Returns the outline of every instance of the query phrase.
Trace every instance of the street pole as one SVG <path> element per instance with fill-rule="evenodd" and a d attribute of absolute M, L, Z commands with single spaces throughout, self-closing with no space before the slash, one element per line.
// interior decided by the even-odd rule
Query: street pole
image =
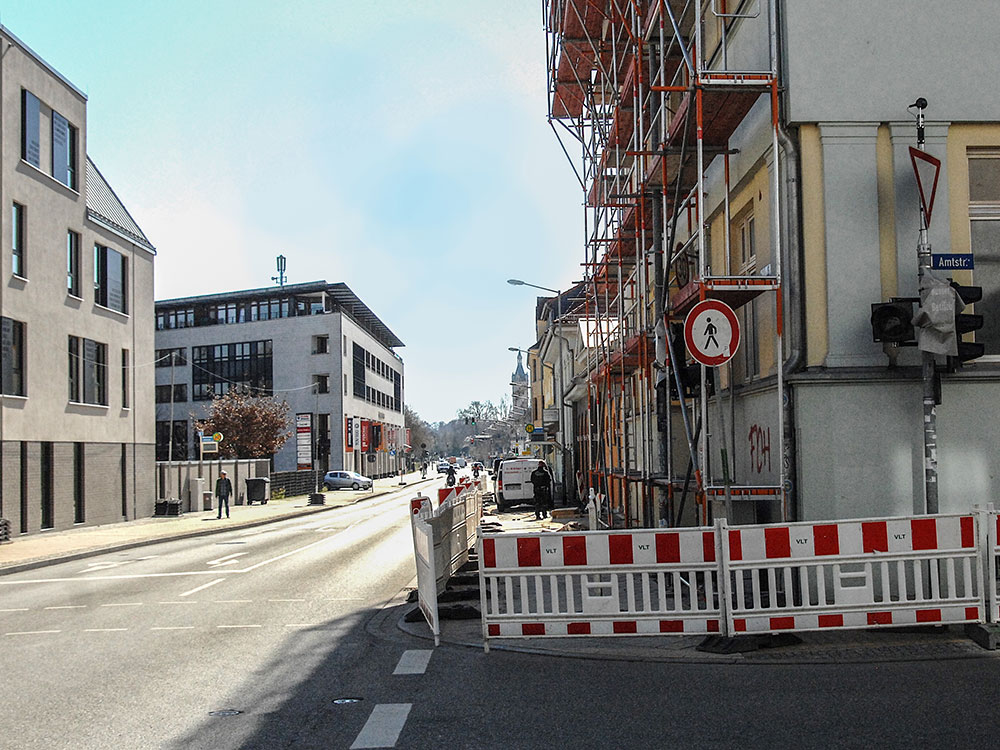
<path fill-rule="evenodd" d="M 929 514 L 938 514 L 938 490 L 936 408 L 936 369 L 935 356 L 932 352 L 922 351 L 923 413 L 925 512 Z M 917 250 L 918 268 L 918 289 L 922 287 L 925 275 L 930 271 L 932 262 L 932 253 L 928 235 L 928 223 L 923 202 L 918 200 L 920 209 L 920 226 Z M 917 99 L 914 105 L 917 109 L 917 149 L 925 151 L 925 129 L 924 110 L 928 103 L 923 97 Z"/>

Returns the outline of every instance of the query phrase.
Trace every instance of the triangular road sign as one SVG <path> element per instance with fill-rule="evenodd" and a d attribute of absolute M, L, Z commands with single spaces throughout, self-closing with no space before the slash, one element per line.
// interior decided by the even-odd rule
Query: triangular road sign
<path fill-rule="evenodd" d="M 910 147 L 909 151 L 916 179 L 919 195 L 927 227 L 931 222 L 931 217 L 941 165 L 940 160 L 917 148 Z"/>

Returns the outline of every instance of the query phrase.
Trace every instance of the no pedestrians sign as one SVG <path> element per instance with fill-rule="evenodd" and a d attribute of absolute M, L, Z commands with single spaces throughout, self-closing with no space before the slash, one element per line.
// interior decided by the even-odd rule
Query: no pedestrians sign
<path fill-rule="evenodd" d="M 684 332 L 686 347 L 693 358 L 703 365 L 710 367 L 718 367 L 726 363 L 735 355 L 740 343 L 740 331 L 739 322 L 733 310 L 726 303 L 713 299 L 700 301 L 694 306 L 685 319 Z"/>

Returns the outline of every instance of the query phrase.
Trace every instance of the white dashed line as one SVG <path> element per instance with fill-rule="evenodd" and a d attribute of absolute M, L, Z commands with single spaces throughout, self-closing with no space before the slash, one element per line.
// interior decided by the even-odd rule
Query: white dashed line
<path fill-rule="evenodd" d="M 143 602 L 130 602 L 126 603 L 111 603 L 99 605 L 102 607 L 121 607 L 142 606 Z"/>
<path fill-rule="evenodd" d="M 256 628 L 260 628 L 263 626 L 259 624 L 238 624 L 236 625 L 218 625 L 215 627 L 222 629 L 235 629 Z"/>
<path fill-rule="evenodd" d="M 292 598 L 288 599 L 269 599 L 268 601 L 269 603 L 284 602 L 304 602 L 307 600 L 303 599 Z"/>
<path fill-rule="evenodd" d="M 351 746 L 351 750 L 360 750 L 372 748 L 394 748 L 412 707 L 410 703 L 403 704 L 379 704 L 374 707 L 369 718 L 354 742 Z"/>
<path fill-rule="evenodd" d="M 18 612 L 29 611 L 29 608 L 10 608 L 6 609 L 0 609 L 0 612 Z"/>
<path fill-rule="evenodd" d="M 47 610 L 56 610 L 71 609 L 86 608 L 87 605 L 62 605 L 58 606 L 48 606 L 43 609 Z"/>
<path fill-rule="evenodd" d="M 61 630 L 41 630 L 37 631 L 28 631 L 10 632 L 4 634 L 7 636 L 27 635 L 40 634 L 52 634 L 61 633 Z"/>
<path fill-rule="evenodd" d="M 190 629 L 194 629 L 195 626 L 153 626 L 150 630 L 159 631 L 181 630 Z"/>
<path fill-rule="evenodd" d="M 93 629 L 84 629 L 83 633 L 84 632 L 124 632 L 128 630 L 128 628 L 95 628 Z"/>
<path fill-rule="evenodd" d="M 219 578 L 214 580 L 181 594 L 178 596 L 185 597 L 195 593 L 199 592 L 209 587 L 217 584 L 223 582 L 226 578 Z"/>
<path fill-rule="evenodd" d="M 289 628 L 306 628 L 315 627 L 315 624 L 297 623 L 293 623 L 289 624 L 285 624 L 284 627 Z"/>
<path fill-rule="evenodd" d="M 242 599 L 244 600 L 214 600 L 214 603 L 219 603 L 223 604 L 232 603 L 252 603 L 252 600 Z"/>
<path fill-rule="evenodd" d="M 165 605 L 191 605 L 196 604 L 199 602 L 190 600 L 184 601 L 164 601 L 158 602 L 158 604 Z"/>
<path fill-rule="evenodd" d="M 424 674 L 426 670 L 432 654 L 432 650 L 408 650 L 403 653 L 393 674 L 395 675 Z"/>

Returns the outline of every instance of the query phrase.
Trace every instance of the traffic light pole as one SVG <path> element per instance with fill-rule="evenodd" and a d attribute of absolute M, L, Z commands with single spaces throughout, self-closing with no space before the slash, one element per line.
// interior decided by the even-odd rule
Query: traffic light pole
<path fill-rule="evenodd" d="M 937 514 L 939 509 L 938 496 L 937 441 L 936 418 L 936 363 L 934 353 L 922 351 L 924 467 L 925 511 L 929 514 Z M 928 223 L 923 201 L 919 201 L 920 207 L 920 229 L 917 249 L 918 265 L 918 287 L 922 286 L 923 278 L 932 267 L 932 253 L 928 235 Z M 915 104 L 917 111 L 917 148 L 923 151 L 925 146 L 924 110 L 928 104 L 924 98 L 918 98 Z"/>

